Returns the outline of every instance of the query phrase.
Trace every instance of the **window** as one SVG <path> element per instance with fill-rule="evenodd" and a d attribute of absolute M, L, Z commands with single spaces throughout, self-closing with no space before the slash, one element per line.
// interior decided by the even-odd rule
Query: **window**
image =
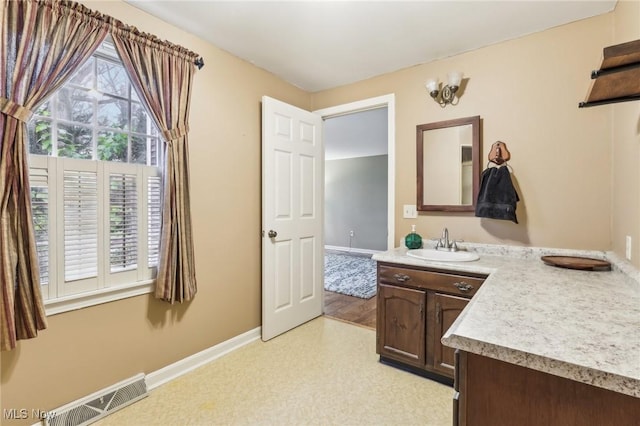
<path fill-rule="evenodd" d="M 149 291 L 157 263 L 161 221 L 161 188 L 160 169 L 162 153 L 158 130 L 137 95 L 111 41 L 107 39 L 74 76 L 37 110 L 29 123 L 30 176 L 33 217 L 43 296 L 48 314 Z"/>

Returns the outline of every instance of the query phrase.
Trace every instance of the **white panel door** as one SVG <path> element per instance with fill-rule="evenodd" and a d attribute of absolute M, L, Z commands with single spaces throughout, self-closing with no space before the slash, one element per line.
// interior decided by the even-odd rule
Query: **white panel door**
<path fill-rule="evenodd" d="M 320 116 L 265 96 L 262 101 L 262 339 L 266 341 L 322 314 L 323 302 L 324 248 L 323 235 L 324 153 L 321 134 L 322 120 Z"/>

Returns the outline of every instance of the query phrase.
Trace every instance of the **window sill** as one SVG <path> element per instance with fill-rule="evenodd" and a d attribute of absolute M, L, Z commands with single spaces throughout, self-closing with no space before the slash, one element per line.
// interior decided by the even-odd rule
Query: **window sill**
<path fill-rule="evenodd" d="M 46 315 L 49 316 L 97 305 L 140 295 L 152 293 L 155 280 L 147 280 L 138 283 L 110 288 L 53 299 L 44 301 Z"/>

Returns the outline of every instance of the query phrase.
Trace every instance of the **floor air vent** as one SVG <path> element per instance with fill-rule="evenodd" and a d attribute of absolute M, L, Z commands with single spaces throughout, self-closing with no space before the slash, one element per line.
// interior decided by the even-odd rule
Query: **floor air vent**
<path fill-rule="evenodd" d="M 52 411 L 45 421 L 45 425 L 56 426 L 76 426 L 87 425 L 115 411 L 141 399 L 148 396 L 144 374 L 140 374 L 81 399 Z"/>

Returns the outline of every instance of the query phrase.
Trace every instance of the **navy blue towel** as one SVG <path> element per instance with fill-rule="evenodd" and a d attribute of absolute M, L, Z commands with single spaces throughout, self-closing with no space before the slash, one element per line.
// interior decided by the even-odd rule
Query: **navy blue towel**
<path fill-rule="evenodd" d="M 518 195 L 512 183 L 510 173 L 506 165 L 501 167 L 490 167 L 483 171 L 481 178 L 481 184 L 477 201 L 475 215 L 481 217 L 506 220 L 510 220 L 517 223 L 516 212 L 516 204 L 519 200 Z"/>

